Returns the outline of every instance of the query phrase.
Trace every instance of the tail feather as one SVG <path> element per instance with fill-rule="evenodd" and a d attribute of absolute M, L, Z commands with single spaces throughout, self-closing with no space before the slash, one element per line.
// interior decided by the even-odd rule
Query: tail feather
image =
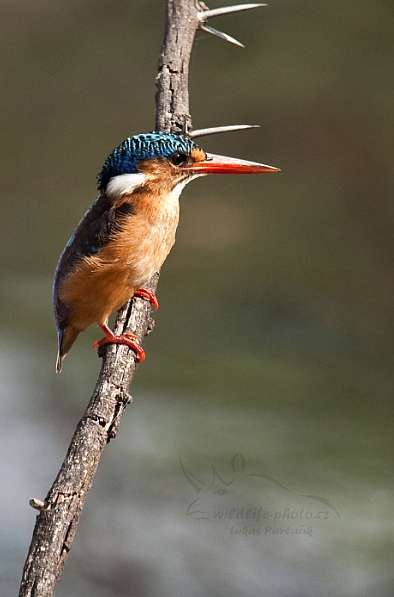
<path fill-rule="evenodd" d="M 56 373 L 60 373 L 62 370 L 62 362 L 65 357 L 65 354 L 62 358 L 60 355 L 60 352 L 58 351 L 56 363 Z"/>
<path fill-rule="evenodd" d="M 60 373 L 62 369 L 62 364 L 64 359 L 81 331 L 77 329 L 69 326 L 62 330 L 59 330 L 58 335 L 58 351 L 56 363 L 56 373 Z"/>

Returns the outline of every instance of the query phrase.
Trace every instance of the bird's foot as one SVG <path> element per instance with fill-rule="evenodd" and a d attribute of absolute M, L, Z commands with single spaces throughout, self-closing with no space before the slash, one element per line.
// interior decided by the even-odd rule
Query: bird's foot
<path fill-rule="evenodd" d="M 158 300 L 155 294 L 151 291 L 143 287 L 141 287 L 135 291 L 134 296 L 137 296 L 149 300 L 150 302 L 156 310 L 160 307 L 159 306 Z"/>
<path fill-rule="evenodd" d="M 105 332 L 105 336 L 102 340 L 97 341 L 93 344 L 93 348 L 95 349 L 106 344 L 114 343 L 117 344 L 123 344 L 131 347 L 136 354 L 139 362 L 144 361 L 146 357 L 145 353 L 143 349 L 138 342 L 136 335 L 131 333 L 127 333 L 119 335 L 114 334 L 106 325 L 98 325 Z"/>

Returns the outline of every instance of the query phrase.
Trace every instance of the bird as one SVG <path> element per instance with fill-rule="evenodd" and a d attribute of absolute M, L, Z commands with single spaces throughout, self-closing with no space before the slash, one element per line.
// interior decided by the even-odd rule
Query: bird
<path fill-rule="evenodd" d="M 58 337 L 58 351 L 55 372 L 61 372 L 64 359 L 80 333 L 92 324 L 97 324 L 104 333 L 104 339 L 94 343 L 94 348 L 110 343 L 126 344 L 134 350 L 137 362 L 144 360 L 145 354 L 134 334 L 115 335 L 108 325 L 108 317 L 134 296 L 145 297 L 158 309 L 156 295 L 144 287 L 154 273 L 160 270 L 174 243 L 179 217 L 179 197 L 186 184 L 198 177 L 210 174 L 245 174 L 275 172 L 280 169 L 268 165 L 207 153 L 188 135 L 154 131 L 126 138 L 107 158 L 98 177 L 98 196 L 82 218 L 59 258 L 54 277 L 53 300 Z"/>

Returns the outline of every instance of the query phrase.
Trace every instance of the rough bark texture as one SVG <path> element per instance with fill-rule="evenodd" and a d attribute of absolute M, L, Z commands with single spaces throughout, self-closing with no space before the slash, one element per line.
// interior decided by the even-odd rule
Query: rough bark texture
<path fill-rule="evenodd" d="M 191 130 L 192 124 L 189 112 L 189 99 L 188 84 L 189 64 L 195 33 L 198 27 L 198 17 L 199 3 L 193 0 L 184 2 L 176 0 L 167 0 L 167 14 L 165 38 L 160 55 L 158 68 L 157 83 L 158 89 L 156 99 L 157 109 L 156 126 L 157 130 L 176 133 L 184 133 Z"/>
<path fill-rule="evenodd" d="M 76 429 L 63 464 L 46 498 L 36 522 L 28 556 L 25 564 L 19 596 L 44 597 L 53 595 L 55 587 L 65 564 L 76 530 L 87 493 L 91 486 L 98 466 L 101 454 L 108 442 L 116 436 L 117 430 L 126 405 L 131 401 L 128 389 L 136 367 L 134 352 L 125 345 L 110 345 L 102 349 L 104 356 L 101 371 L 92 397 L 85 412 Z M 153 328 L 153 322 L 150 317 L 150 303 L 141 299 L 134 299 L 120 311 L 116 324 L 116 333 L 130 332 L 136 333 L 140 341 Z M 156 287 L 158 278 L 157 273 L 152 279 L 149 286 L 152 290 Z"/>
<path fill-rule="evenodd" d="M 110 345 L 102 348 L 103 364 L 93 395 L 85 412 L 78 425 L 64 461 L 55 481 L 47 495 L 37 518 L 29 551 L 23 572 L 19 597 L 48 597 L 52 596 L 65 564 L 77 527 L 87 493 L 90 488 L 99 463 L 101 454 L 108 442 L 115 437 L 126 405 L 132 400 L 127 393 L 136 368 L 135 353 L 125 345 Z M 198 24 L 197 16 L 198 4 L 193 0 L 167 0 L 167 20 L 165 37 L 160 57 L 157 81 L 157 130 L 178 132 L 191 129 L 191 119 L 189 113 L 188 82 L 188 66 L 194 37 Z M 131 332 L 136 334 L 140 342 L 153 327 L 150 302 L 136 297 L 120 310 L 115 327 L 116 333 Z M 159 276 L 158 272 L 146 286 L 155 293 Z"/>

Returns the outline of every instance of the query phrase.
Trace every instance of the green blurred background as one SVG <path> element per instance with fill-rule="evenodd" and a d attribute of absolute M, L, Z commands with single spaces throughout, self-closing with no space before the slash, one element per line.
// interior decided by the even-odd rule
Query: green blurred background
<path fill-rule="evenodd" d="M 260 123 L 262 128 L 200 140 L 207 150 L 279 166 L 281 174 L 257 177 L 210 177 L 195 182 L 183 192 L 178 240 L 161 273 L 156 330 L 145 342 L 147 361 L 139 367 L 131 389 L 135 401 L 126 411 L 118 437 L 106 451 L 87 503 L 57 596 L 298 597 L 393 596 L 393 396 L 394 308 L 393 97 L 394 3 L 390 0 L 272 0 L 267 8 L 218 18 L 209 23 L 246 43 L 245 51 L 200 32 L 197 36 L 190 68 L 191 109 L 195 128 L 237 123 Z M 0 489 L 0 596 L 16 594 L 34 523 L 29 497 L 43 498 L 57 473 L 74 429 L 92 392 L 100 364 L 90 344 L 100 335 L 93 328 L 81 336 L 65 362 L 63 375 L 55 377 L 56 335 L 51 303 L 51 284 L 56 261 L 71 232 L 96 195 L 95 178 L 109 152 L 126 137 L 155 127 L 155 74 L 164 29 L 164 3 L 158 0 L 0 1 L 0 122 L 2 234 L 1 238 Z M 240 486 L 225 503 L 239 509 L 248 503 L 274 513 L 288 507 L 300 515 L 305 493 L 329 502 L 330 520 L 313 524 L 311 535 L 272 536 L 263 521 L 240 521 L 250 529 L 260 527 L 260 535 L 231 535 L 231 526 L 217 519 L 220 480 L 230 488 L 237 452 L 246 459 Z M 202 520 L 192 515 L 191 503 L 209 489 Z M 194 487 L 181 467 L 193 472 L 201 487 Z M 256 487 L 248 481 L 256 473 L 268 485 Z M 213 0 L 210 9 L 224 4 Z"/>

